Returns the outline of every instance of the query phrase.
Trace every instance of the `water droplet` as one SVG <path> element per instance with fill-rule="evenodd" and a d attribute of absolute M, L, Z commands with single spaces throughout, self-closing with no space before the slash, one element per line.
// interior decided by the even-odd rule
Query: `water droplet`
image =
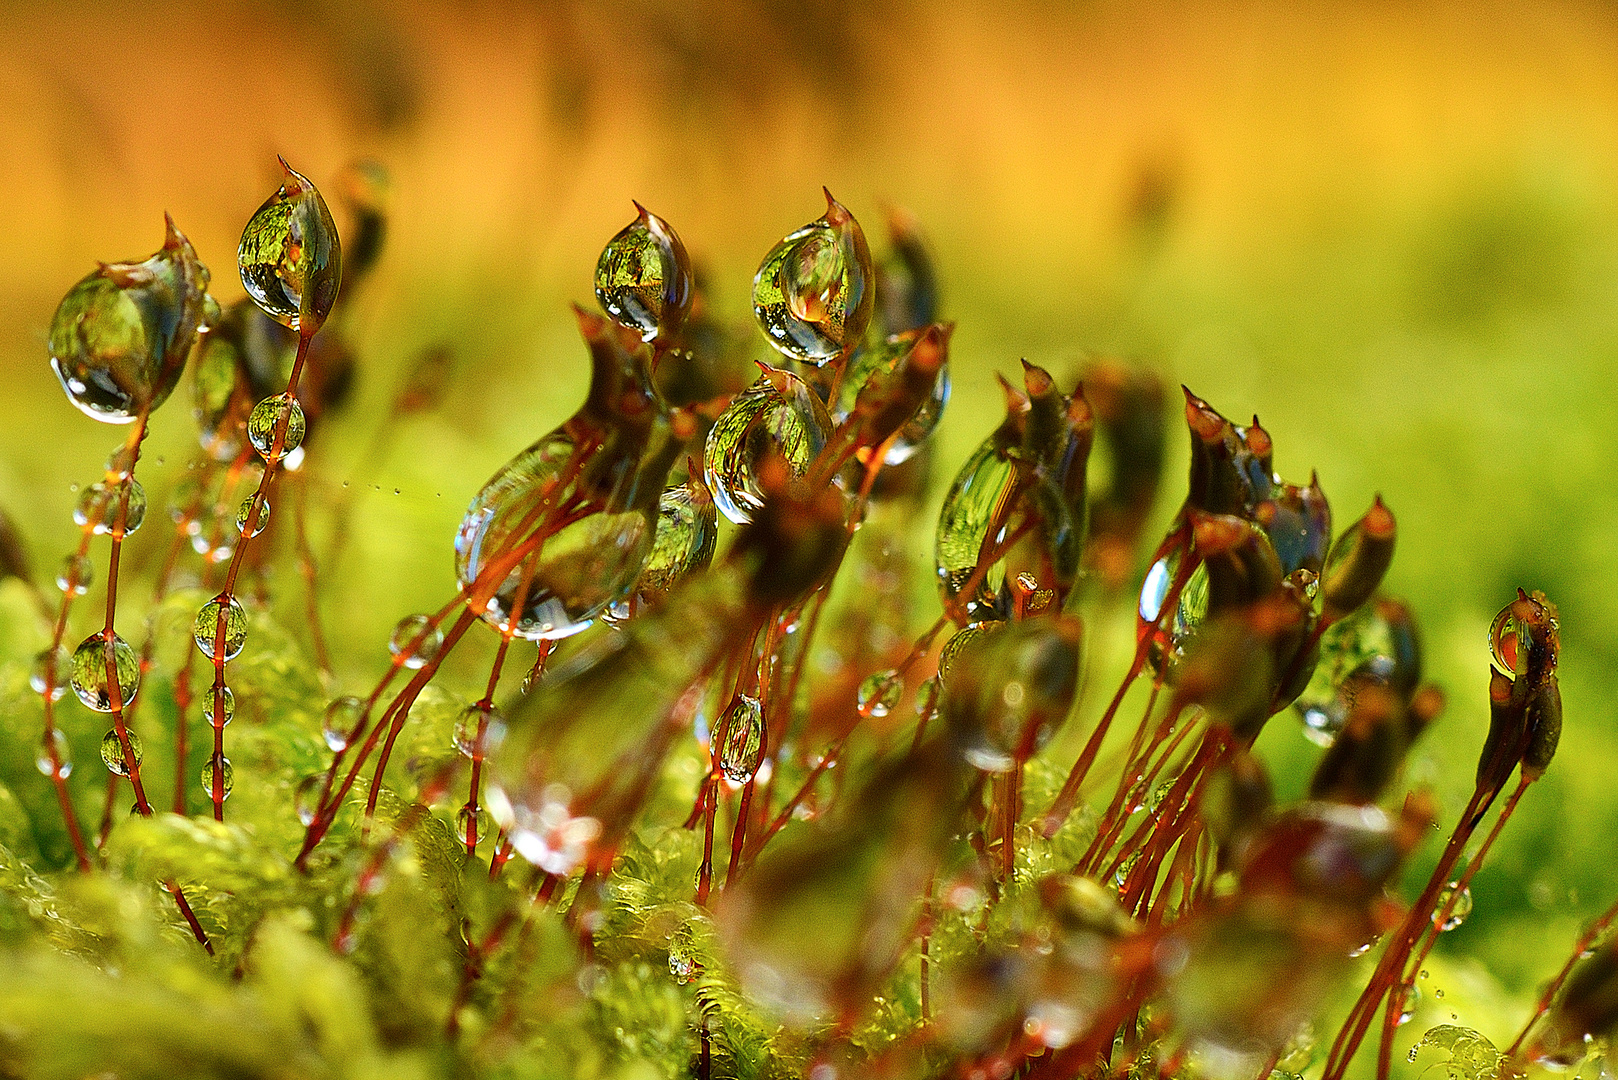
<path fill-rule="evenodd" d="M 277 427 L 284 423 L 285 429 L 282 444 L 282 457 L 292 454 L 300 447 L 306 431 L 306 420 L 301 406 L 295 397 L 289 394 L 279 394 L 261 400 L 250 413 L 247 424 L 247 435 L 252 446 L 266 461 L 270 457 Z"/>
<path fill-rule="evenodd" d="M 285 176 L 278 190 L 257 210 L 245 227 L 238 250 L 239 275 L 248 294 L 271 318 L 292 329 L 311 335 L 321 326 L 335 301 L 341 280 L 341 254 L 338 232 L 323 198 L 313 184 L 282 161 Z"/>
<path fill-rule="evenodd" d="M 108 770 L 116 775 L 126 777 L 131 774 L 126 761 L 122 744 L 116 729 L 109 729 L 104 735 L 100 745 L 101 757 Z M 134 732 L 126 729 L 130 753 L 134 766 L 139 767 L 143 758 L 143 752 L 139 738 Z"/>
<path fill-rule="evenodd" d="M 462 755 L 475 761 L 482 760 L 495 750 L 503 741 L 506 729 L 503 715 L 491 706 L 475 703 L 462 711 L 458 717 L 454 730 L 453 741 L 456 748 Z"/>
<path fill-rule="evenodd" d="M 365 701 L 352 695 L 338 697 L 328 705 L 323 718 L 322 735 L 329 749 L 335 753 L 341 753 L 348 747 L 366 719 L 367 706 Z"/>
<path fill-rule="evenodd" d="M 389 652 L 396 657 L 400 657 L 404 666 L 410 669 L 419 669 L 432 660 L 437 654 L 443 643 L 443 633 L 427 615 L 413 614 L 402 618 L 394 627 L 388 643 Z"/>
<path fill-rule="evenodd" d="M 109 683 L 105 633 L 99 632 L 88 636 L 75 650 L 71 664 L 71 684 L 78 698 L 86 707 L 99 712 L 113 711 L 112 688 Z M 111 637 L 114 672 L 117 680 L 117 693 L 121 707 L 129 706 L 138 691 L 140 679 L 140 665 L 135 650 L 123 639 L 114 633 Z"/>
<path fill-rule="evenodd" d="M 668 968 L 678 985 L 688 985 L 696 980 L 700 965 L 685 950 L 677 946 L 671 946 L 668 955 Z"/>
<path fill-rule="evenodd" d="M 455 540 L 457 577 L 472 607 L 476 597 L 488 597 L 475 612 L 498 629 L 529 640 L 556 640 L 585 630 L 610 605 L 626 598 L 634 587 L 655 535 L 652 507 L 602 511 L 586 515 L 546 536 L 536 553 L 516 562 L 492 593 L 479 578 L 494 563 L 533 539 L 537 524 L 569 487 L 577 444 L 565 431 L 557 430 L 523 451 L 496 474 L 472 501 Z M 521 591 L 523 604 L 513 627 L 510 615 Z M 624 492 L 614 491 L 606 501 L 621 508 Z"/>
<path fill-rule="evenodd" d="M 1161 614 L 1178 567 L 1179 556 L 1177 551 L 1154 562 L 1146 575 L 1139 598 L 1138 611 L 1140 620 L 1148 624 L 1155 623 Z"/>
<path fill-rule="evenodd" d="M 222 718 L 218 726 L 222 728 L 230 723 L 234 715 L 234 695 L 231 689 L 227 686 L 221 688 L 220 696 L 223 704 Z M 212 726 L 215 719 L 214 705 L 215 701 L 211 687 L 203 695 L 204 708 L 202 713 L 204 722 Z"/>
<path fill-rule="evenodd" d="M 54 314 L 49 336 L 51 364 L 71 402 L 90 417 L 110 423 L 127 423 L 162 404 L 174 390 L 203 319 L 208 274 L 191 245 L 169 222 L 165 246 L 145 262 L 105 264 L 71 287 Z"/>
<path fill-rule="evenodd" d="M 1489 643 L 1493 662 L 1504 674 L 1515 675 L 1521 673 L 1517 666 L 1525 654 L 1526 627 L 1520 626 L 1513 613 L 1514 604 L 1509 604 L 1498 613 L 1491 626 Z"/>
<path fill-rule="evenodd" d="M 1445 907 L 1450 904 L 1453 896 L 1454 902 L 1448 916 L 1439 928 L 1442 933 L 1458 928 L 1472 911 L 1473 899 L 1469 887 L 1461 889 L 1458 895 L 1454 894 L 1458 883 L 1452 882 L 1441 891 L 1436 902 L 1436 910 L 1442 912 Z"/>
<path fill-rule="evenodd" d="M 716 730 L 721 733 L 724 740 L 719 761 L 722 772 L 732 781 L 742 783 L 752 779 L 759 766 L 763 747 L 763 719 L 761 703 L 756 698 L 746 695 L 737 695 L 719 720 Z"/>
<path fill-rule="evenodd" d="M 991 436 L 969 458 L 955 478 L 941 508 L 935 543 L 935 569 L 947 610 L 956 610 L 956 604 L 964 605 L 965 614 L 976 619 L 1001 617 L 996 602 L 1005 573 L 1003 558 L 979 574 L 979 565 L 993 548 L 1004 540 L 1009 517 L 1006 510 L 1018 477 L 1013 462 L 1002 454 Z M 977 581 L 971 596 L 961 595 L 973 578 Z"/>
<path fill-rule="evenodd" d="M 857 706 L 862 716 L 873 718 L 886 717 L 899 702 L 904 690 L 904 679 L 896 669 L 886 669 L 872 674 L 861 682 L 857 691 Z"/>
<path fill-rule="evenodd" d="M 220 642 L 222 629 L 223 660 L 228 662 L 238 656 L 245 644 L 248 627 L 247 615 L 241 604 L 232 596 L 221 594 L 201 606 L 194 622 L 194 637 L 199 649 L 206 658 L 214 659 L 216 643 Z"/>
<path fill-rule="evenodd" d="M 952 636 L 941 650 L 938 665 L 938 678 L 945 687 L 949 685 L 951 672 L 963 649 L 984 636 L 1002 629 L 1005 624 L 995 621 L 985 621 L 970 623 Z"/>
<path fill-rule="evenodd" d="M 851 359 L 844 373 L 831 414 L 835 423 L 842 424 L 853 413 L 859 394 L 872 379 L 888 377 L 915 346 L 920 335 L 919 331 L 890 337 L 882 342 L 860 348 Z M 931 394 L 914 414 L 897 432 L 883 459 L 884 465 L 895 466 L 909 460 L 937 427 L 949 399 L 951 388 L 947 359 L 936 375 Z"/>
<path fill-rule="evenodd" d="M 718 509 L 734 523 L 745 524 L 763 503 L 755 472 L 769 455 L 780 455 L 793 475 L 801 477 L 830 437 L 833 425 L 822 401 L 803 381 L 789 372 L 772 369 L 746 390 L 734 398 L 709 431 L 705 451 L 706 481 Z"/>
<path fill-rule="evenodd" d="M 1120 890 L 1126 889 L 1130 875 L 1140 857 L 1140 852 L 1131 852 L 1118 867 L 1113 876 L 1112 880 L 1115 887 Z"/>
<path fill-rule="evenodd" d="M 323 778 L 322 774 L 312 774 L 302 778 L 294 792 L 294 809 L 299 822 L 306 827 L 313 823 L 316 812 L 316 803 L 322 790 Z"/>
<path fill-rule="evenodd" d="M 57 646 L 43 650 L 35 656 L 30 669 L 30 686 L 33 691 L 43 696 L 48 692 L 51 702 L 59 701 L 65 694 L 68 684 L 71 660 L 64 646 Z"/>
<path fill-rule="evenodd" d="M 594 276 L 595 292 L 604 311 L 611 319 L 639 334 L 646 341 L 674 339 L 689 314 L 693 294 L 689 258 L 680 239 L 668 223 L 636 204 L 639 217 L 613 237 L 601 253 Z"/>
<path fill-rule="evenodd" d="M 455 835 L 458 841 L 463 841 L 468 835 L 470 829 L 475 843 L 481 843 L 489 833 L 490 819 L 488 813 L 469 804 L 463 804 L 457 813 Z"/>
<path fill-rule="evenodd" d="M 55 579 L 57 587 L 66 595 L 76 597 L 85 595 L 93 581 L 93 569 L 88 559 L 82 555 L 72 553 L 65 557 L 63 564 Z"/>
<path fill-rule="evenodd" d="M 42 741 L 40 751 L 36 759 L 36 766 L 42 775 L 49 778 L 55 773 L 64 779 L 72 773 L 72 765 L 70 748 L 65 735 L 60 729 L 54 727 L 46 738 L 48 742 Z M 55 758 L 53 763 L 52 756 L 53 750 Z"/>
<path fill-rule="evenodd" d="M 1406 990 L 1401 1009 L 1396 1023 L 1400 1026 L 1409 1023 L 1422 1003 L 1423 995 L 1419 987 L 1412 985 Z"/>
<path fill-rule="evenodd" d="M 814 364 L 824 363 L 861 341 L 874 308 L 873 267 L 866 240 L 856 220 L 829 195 L 826 215 L 784 237 L 765 257 L 753 281 L 754 314 L 772 345 L 789 357 Z"/>
<path fill-rule="evenodd" d="M 269 523 L 271 507 L 267 498 L 259 501 L 257 514 L 253 515 L 254 496 L 250 495 L 241 502 L 236 513 L 235 520 L 237 530 L 244 538 L 253 538 L 262 533 Z M 249 521 L 251 515 L 253 520 Z"/>
<path fill-rule="evenodd" d="M 89 525 L 96 535 L 109 535 L 113 530 L 113 526 L 121 510 L 124 516 L 124 531 L 126 535 L 136 532 L 144 520 L 148 503 L 144 489 L 138 481 L 131 477 L 112 487 L 101 481 L 84 488 L 78 501 L 73 515 L 75 523 L 81 526 Z M 126 486 L 128 493 L 125 505 L 123 491 Z"/>
<path fill-rule="evenodd" d="M 221 762 L 221 775 L 222 797 L 228 797 L 233 787 L 234 772 L 232 764 L 228 758 L 223 758 Z M 200 780 L 203 791 L 211 799 L 214 788 L 214 763 L 211 759 L 203 765 L 200 774 Z"/>
<path fill-rule="evenodd" d="M 1405 610 L 1396 603 L 1374 600 L 1329 627 L 1321 637 L 1317 666 L 1293 706 L 1303 721 L 1305 736 L 1319 745 L 1328 746 L 1335 742 L 1360 692 L 1368 685 L 1392 685 L 1406 693 L 1414 690 L 1421 668 L 1412 626 L 1398 615 Z"/>
<path fill-rule="evenodd" d="M 700 478 L 693 476 L 686 484 L 664 490 L 659 502 L 659 516 L 652 548 L 648 555 L 637 587 L 641 593 L 654 595 L 666 592 L 685 575 L 705 568 L 711 562 L 717 539 L 717 512 L 713 498 Z"/>

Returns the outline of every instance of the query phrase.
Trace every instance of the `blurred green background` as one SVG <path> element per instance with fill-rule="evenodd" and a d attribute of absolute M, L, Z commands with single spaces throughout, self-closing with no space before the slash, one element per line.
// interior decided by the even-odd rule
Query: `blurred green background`
<path fill-rule="evenodd" d="M 640 201 L 672 221 L 710 272 L 719 308 L 743 319 L 752 269 L 776 238 L 821 213 L 824 183 L 881 238 L 882 205 L 910 207 L 931 235 L 953 319 L 956 396 L 941 431 L 938 486 L 998 419 L 993 376 L 1024 356 L 1067 375 L 1098 352 L 1153 364 L 1239 420 L 1256 411 L 1276 440 L 1278 469 L 1299 482 L 1316 468 L 1343 525 L 1382 492 L 1403 530 L 1390 587 L 1411 599 L 1424 622 L 1431 668 L 1452 705 L 1415 754 L 1408 779 L 1436 787 L 1450 825 L 1466 796 L 1486 720 L 1487 623 L 1518 586 L 1544 590 L 1562 609 L 1567 720 L 1561 755 L 1473 886 L 1478 909 L 1434 960 L 1448 996 L 1427 1005 L 1508 1039 L 1535 985 L 1559 964 L 1578 924 L 1618 896 L 1615 708 L 1618 658 L 1618 484 L 1618 12 L 1606 4 L 1184 3 L 791 3 L 654 0 L 323 5 L 270 0 L 254 4 L 0 4 L 0 504 L 18 518 L 44 578 L 74 540 L 71 485 L 91 482 L 121 434 L 71 409 L 46 365 L 44 334 L 57 299 L 97 261 L 143 257 L 158 246 L 167 209 L 213 268 L 221 301 L 241 296 L 232 263 L 241 225 L 276 184 L 276 152 L 321 184 L 359 155 L 377 157 L 392 173 L 390 241 L 376 279 L 338 305 L 363 358 L 356 407 L 317 441 L 314 471 L 328 491 L 357 488 L 357 541 L 324 598 L 350 682 L 375 677 L 388 627 L 403 613 L 436 608 L 453 589 L 450 540 L 468 498 L 504 460 L 575 408 L 585 371 L 567 301 L 588 302 L 595 255 Z M 441 341 L 455 352 L 455 386 L 441 411 L 401 426 L 380 462 L 371 459 L 376 419 L 414 354 Z M 186 386 L 158 416 L 147 485 L 157 503 L 195 447 Z M 1297 791 L 1314 750 L 1283 715 L 1263 742 L 1284 790 Z M 165 530 L 150 528 L 131 545 L 136 564 L 160 558 Z M 1166 501 L 1178 500 L 1184 437 L 1178 431 Z"/>

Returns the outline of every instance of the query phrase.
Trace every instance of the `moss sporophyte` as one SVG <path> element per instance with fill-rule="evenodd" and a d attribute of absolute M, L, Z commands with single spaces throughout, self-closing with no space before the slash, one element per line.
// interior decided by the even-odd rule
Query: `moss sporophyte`
<path fill-rule="evenodd" d="M 173 224 L 150 260 L 102 265 L 68 291 L 49 330 L 50 362 L 79 411 L 129 432 L 74 513 L 81 532 L 26 682 L 6 681 L 3 738 L 39 771 L 8 769 L 0 793 L 0 1074 L 814 1077 L 1117 1077 L 1392 1073 L 1394 1040 L 1436 939 L 1471 910 L 1473 877 L 1525 792 L 1551 763 L 1560 729 L 1557 616 L 1550 600 L 1519 592 L 1494 624 L 1487 733 L 1471 798 L 1413 905 L 1389 888 L 1438 811 L 1430 794 L 1401 788 L 1402 761 L 1445 703 L 1423 676 L 1415 613 L 1378 589 L 1395 551 L 1396 518 L 1381 500 L 1336 534 L 1325 491 L 1274 474 L 1272 434 L 1184 393 L 1191 459 L 1183 503 L 1154 551 L 1140 550 L 1164 465 L 1169 396 L 1154 373 L 1099 360 L 1075 383 L 1027 363 L 944 494 L 933 550 L 939 609 L 922 612 L 908 571 L 951 381 L 937 279 L 915 222 L 895 212 L 881 261 L 838 201 L 765 255 L 751 292 L 760 335 L 736 331 L 711 307 L 675 228 L 645 208 L 602 251 L 593 282 L 602 314 L 575 309 L 591 373 L 585 402 L 476 490 L 452 544 L 456 589 L 435 612 L 401 613 L 372 686 L 336 696 L 309 518 L 329 514 L 336 559 L 348 507 L 315 499 L 323 417 L 346 406 L 355 360 L 337 301 L 362 286 L 386 224 L 376 169 L 349 175 L 344 203 L 361 224 L 345 283 L 337 225 L 315 184 L 284 164 L 282 185 L 247 222 L 237 259 L 247 299 L 221 311 L 198 253 Z M 1590 928 L 1507 1049 L 1457 1024 L 1431 1029 L 1416 1046 L 1455 1075 L 1484 1078 L 1601 1053 L 1618 1020 L 1618 962 L 1608 914 Z M 166 552 L 148 581 L 120 574 L 120 553 L 151 515 L 137 471 L 147 430 L 190 364 L 201 449 L 173 490 Z M 1254 742 L 1272 717 L 1289 713 L 1325 748 L 1304 798 L 1278 804 Z M 1085 689 L 1086 619 L 1120 601 L 1135 614 L 1128 669 L 1116 688 Z M 430 349 L 409 373 L 389 418 L 434 409 L 450 378 L 447 354 Z M 105 601 L 79 644 L 69 632 L 98 586 Z M 303 595 L 268 574 L 282 558 L 297 566 Z M 73 750 L 93 744 L 106 770 L 73 769 Z M 490 656 L 473 683 L 448 659 Z M 1324 1017 L 1359 992 L 1333 1036 Z"/>

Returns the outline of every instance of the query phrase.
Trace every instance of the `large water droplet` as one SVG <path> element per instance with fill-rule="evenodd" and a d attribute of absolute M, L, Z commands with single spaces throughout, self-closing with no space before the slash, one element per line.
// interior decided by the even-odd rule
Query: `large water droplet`
<path fill-rule="evenodd" d="M 113 708 L 113 689 L 108 679 L 107 646 L 103 631 L 88 636 L 75 650 L 71 665 L 71 684 L 78 698 L 87 707 L 98 712 L 111 712 Z M 120 636 L 113 634 L 111 638 L 114 671 L 117 682 L 117 693 L 121 707 L 127 707 L 134 699 L 140 684 L 140 663 L 134 649 Z"/>
<path fill-rule="evenodd" d="M 979 566 L 1004 539 L 1011 514 L 1007 501 L 1012 500 L 1017 476 L 1015 466 L 989 440 L 979 447 L 960 470 L 941 507 L 935 547 L 935 568 L 947 610 L 960 603 L 968 616 L 976 619 L 999 617 L 996 600 L 1005 574 L 1003 558 L 979 574 Z M 978 580 L 969 597 L 962 594 L 974 577 Z"/>
<path fill-rule="evenodd" d="M 963 650 L 986 635 L 1004 628 L 1005 624 L 998 621 L 981 621 L 969 624 L 953 635 L 946 643 L 939 656 L 937 677 L 944 686 L 949 687 L 953 669 Z"/>
<path fill-rule="evenodd" d="M 681 240 L 667 222 L 636 204 L 640 216 L 611 239 L 600 255 L 595 275 L 595 292 L 602 307 L 613 320 L 639 334 L 645 341 L 674 339 L 689 314 L 693 294 L 689 260 Z"/>
<path fill-rule="evenodd" d="M 366 718 L 367 706 L 365 701 L 355 696 L 350 695 L 336 698 L 328 705 L 323 718 L 322 736 L 329 749 L 336 753 L 341 753 L 348 747 Z"/>
<path fill-rule="evenodd" d="M 921 330 L 890 337 L 880 342 L 863 347 L 856 352 L 845 371 L 831 413 L 834 423 L 841 424 L 852 414 L 860 393 L 874 378 L 886 378 L 894 371 L 915 346 Z M 888 466 L 899 465 L 913 456 L 938 425 L 949 398 L 951 385 L 947 360 L 939 369 L 930 395 L 910 419 L 901 427 L 889 445 L 883 461 Z"/>
<path fill-rule="evenodd" d="M 233 788 L 234 772 L 232 764 L 228 758 L 223 758 L 221 762 L 220 774 L 221 778 L 221 798 L 228 798 Z M 212 799 L 215 777 L 214 762 L 210 759 L 203 766 L 200 772 L 200 777 L 201 786 L 205 794 Z"/>
<path fill-rule="evenodd" d="M 801 379 L 785 371 L 770 370 L 752 386 L 734 398 L 709 431 L 705 451 L 706 481 L 718 509 L 733 522 L 745 524 L 763 503 L 755 472 L 771 454 L 781 457 L 794 476 L 802 476 L 830 436 L 833 425 L 822 401 Z"/>
<path fill-rule="evenodd" d="M 126 777 L 130 775 L 130 770 L 126 761 L 122 744 L 116 729 L 109 729 L 104 735 L 100 745 L 100 754 L 107 769 L 115 775 Z M 130 757 L 137 768 L 143 760 L 143 750 L 138 736 L 134 732 L 126 730 L 129 745 Z"/>
<path fill-rule="evenodd" d="M 475 596 L 489 596 L 477 613 L 496 628 L 530 640 L 559 639 L 580 632 L 611 605 L 629 596 L 655 538 L 652 513 L 638 509 L 604 510 L 579 517 L 550 533 L 527 555 L 512 561 L 519 547 L 534 544 L 539 531 L 554 527 L 558 502 L 569 487 L 569 475 L 578 470 L 575 440 L 559 429 L 518 455 L 488 482 L 473 501 L 456 537 L 456 574 L 471 606 Z M 511 567 L 491 593 L 489 582 L 480 580 L 497 563 Z M 510 617 L 521 593 L 523 600 L 514 625 Z M 615 496 L 609 505 L 622 505 Z"/>
<path fill-rule="evenodd" d="M 306 431 L 306 420 L 299 401 L 291 394 L 280 394 L 263 399 L 252 409 L 247 422 L 247 436 L 254 449 L 267 461 L 271 455 L 277 427 L 284 423 L 285 429 L 282 444 L 282 457 L 289 456 L 299 449 Z"/>
<path fill-rule="evenodd" d="M 667 489 L 660 498 L 658 520 L 652 549 L 648 555 L 638 585 L 640 593 L 651 595 L 665 593 L 685 575 L 705 568 L 712 559 L 717 539 L 717 514 L 714 500 L 700 478 L 692 477 L 686 484 Z"/>
<path fill-rule="evenodd" d="M 737 695 L 720 719 L 716 728 L 723 740 L 718 764 L 727 778 L 734 782 L 743 783 L 751 779 L 757 771 L 761 760 L 763 744 L 763 715 L 759 699 L 746 695 Z"/>
<path fill-rule="evenodd" d="M 93 581 L 93 569 L 88 559 L 83 555 L 72 553 L 65 557 L 62 567 L 58 572 L 55 580 L 58 588 L 66 595 L 76 597 L 85 595 Z"/>
<path fill-rule="evenodd" d="M 221 623 L 222 627 L 222 658 L 228 662 L 238 656 L 246 642 L 248 623 L 245 609 L 234 597 L 221 594 L 202 605 L 193 623 L 194 638 L 201 653 L 210 659 L 215 658 L 216 644 L 221 643 Z"/>
<path fill-rule="evenodd" d="M 753 290 L 754 315 L 773 346 L 792 358 L 818 365 L 838 356 L 862 340 L 874 307 L 871 258 L 862 230 L 851 214 L 827 194 L 828 208 L 824 216 L 784 237 L 766 256 L 755 276 Z"/>
<path fill-rule="evenodd" d="M 323 323 L 335 301 L 341 281 L 341 253 L 338 232 L 323 198 L 312 183 L 281 161 L 285 176 L 280 187 L 254 214 L 245 227 L 238 250 L 239 275 L 248 294 L 268 315 L 291 329 L 312 335 Z"/>
<path fill-rule="evenodd" d="M 406 668 L 419 669 L 434 658 L 443 644 L 443 633 L 427 615 L 414 614 L 402 618 L 394 627 L 388 643 L 389 652 L 395 657 L 399 657 Z"/>
<path fill-rule="evenodd" d="M 1410 683 L 1401 689 L 1411 690 L 1419 668 L 1414 638 L 1384 616 L 1381 603 L 1373 600 L 1327 628 L 1320 640 L 1319 661 L 1305 689 L 1293 704 L 1304 723 L 1304 735 L 1318 745 L 1329 746 L 1336 741 L 1361 689 L 1368 685 L 1389 685 L 1391 680 Z"/>
<path fill-rule="evenodd" d="M 51 364 L 71 402 L 87 415 L 106 422 L 126 423 L 163 403 L 175 387 L 203 319 L 208 273 L 191 246 L 169 221 L 166 246 L 143 263 L 106 264 L 79 281 L 64 297 L 53 318 L 49 338 Z"/>

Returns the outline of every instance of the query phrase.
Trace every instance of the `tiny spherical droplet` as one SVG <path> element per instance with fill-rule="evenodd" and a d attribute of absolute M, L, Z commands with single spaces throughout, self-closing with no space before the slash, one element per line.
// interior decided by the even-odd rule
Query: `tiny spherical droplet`
<path fill-rule="evenodd" d="M 110 486 L 103 482 L 98 482 L 85 488 L 78 501 L 73 515 L 75 523 L 81 526 L 89 525 L 97 536 L 112 534 L 114 523 L 122 511 L 125 535 L 135 533 L 144 521 L 148 503 L 146 493 L 139 481 L 130 476 L 118 485 Z M 127 505 L 124 505 L 125 491 L 127 489 Z"/>
<path fill-rule="evenodd" d="M 234 715 L 234 694 L 228 686 L 221 688 L 222 708 L 222 717 L 218 726 L 223 727 L 230 723 Z M 203 716 L 204 722 L 213 725 L 215 717 L 214 703 L 215 699 L 211 687 L 204 695 L 204 703 Z"/>
<path fill-rule="evenodd" d="M 74 652 L 71 665 L 71 684 L 80 701 L 90 709 L 101 712 L 112 712 L 114 707 L 112 689 L 108 679 L 105 636 L 100 631 L 86 638 Z M 120 707 L 129 706 L 139 689 L 140 669 L 139 660 L 133 648 L 115 633 L 112 637 L 113 667 L 117 682 L 117 693 Z"/>
<path fill-rule="evenodd" d="M 416 614 L 402 618 L 396 625 L 390 637 L 388 647 L 391 654 L 401 658 L 405 667 L 417 670 L 433 659 L 443 642 L 443 633 L 426 615 Z"/>
<path fill-rule="evenodd" d="M 480 843 L 489 833 L 489 818 L 487 812 L 467 804 L 462 806 L 457 813 L 455 837 L 459 841 L 464 841 L 470 831 L 475 843 Z"/>
<path fill-rule="evenodd" d="M 110 729 L 104 734 L 100 748 L 101 757 L 108 770 L 116 775 L 126 777 L 130 775 L 130 770 L 126 761 L 122 744 L 116 729 Z M 143 753 L 140 741 L 135 732 L 126 730 L 129 746 L 130 757 L 137 768 L 141 764 Z"/>
<path fill-rule="evenodd" d="M 336 753 L 341 753 L 348 747 L 366 718 L 367 707 L 364 699 L 349 695 L 335 699 L 328 705 L 323 720 L 322 735 L 329 749 Z"/>
<path fill-rule="evenodd" d="M 233 787 L 233 766 L 228 758 L 223 758 L 221 762 L 221 777 L 222 797 L 228 797 Z M 200 778 L 202 789 L 211 799 L 214 788 L 214 761 L 210 759 L 204 765 L 200 773 Z"/>
<path fill-rule="evenodd" d="M 737 783 L 743 783 L 751 779 L 759 767 L 763 746 L 763 721 L 761 704 L 758 699 L 747 695 L 737 695 L 715 727 L 724 736 L 718 765 L 726 777 Z"/>
<path fill-rule="evenodd" d="M 904 691 L 904 679 L 896 669 L 886 669 L 872 674 L 862 681 L 857 689 L 857 706 L 862 716 L 876 718 L 886 717 L 898 703 Z"/>
<path fill-rule="evenodd" d="M 121 481 L 129 477 L 133 472 L 135 461 L 135 454 L 128 445 L 124 444 L 116 448 L 109 456 L 104 469 L 112 480 Z"/>
<path fill-rule="evenodd" d="M 311 774 L 300 781 L 294 793 L 294 807 L 296 815 L 301 824 L 307 827 L 313 823 L 315 817 L 316 805 L 321 790 L 322 778 L 321 774 Z"/>
<path fill-rule="evenodd" d="M 293 395 L 282 394 L 263 399 L 254 408 L 248 417 L 247 432 L 250 442 L 258 453 L 268 461 L 271 454 L 277 427 L 284 423 L 285 427 L 281 451 L 283 457 L 298 449 L 305 435 L 306 421 L 300 404 Z"/>
<path fill-rule="evenodd" d="M 262 533 L 269 523 L 271 506 L 267 498 L 259 501 L 257 515 L 253 515 L 254 496 L 247 496 L 239 506 L 235 518 L 236 528 L 243 537 L 252 538 Z M 254 519 L 249 521 L 250 516 Z"/>
<path fill-rule="evenodd" d="M 194 624 L 194 636 L 199 649 L 209 659 L 215 659 L 216 645 L 221 643 L 221 626 L 222 630 L 222 659 L 228 662 L 238 656 L 245 644 L 247 633 L 247 615 L 240 602 L 231 596 L 220 594 L 199 608 Z"/>
<path fill-rule="evenodd" d="M 71 660 L 64 647 L 58 645 L 42 651 L 35 656 L 30 671 L 30 686 L 34 692 L 43 695 L 49 694 L 51 702 L 59 701 L 64 695 L 68 684 Z"/>
<path fill-rule="evenodd" d="M 677 946 L 672 946 L 668 954 L 668 964 L 670 972 L 679 985 L 688 985 L 696 979 L 699 968 L 698 963 L 683 949 Z"/>
<path fill-rule="evenodd" d="M 85 595 L 93 582 L 94 574 L 90 561 L 84 556 L 77 553 L 67 555 L 55 579 L 58 589 L 66 595 L 76 597 Z"/>
<path fill-rule="evenodd" d="M 39 772 L 48 778 L 56 775 L 64 779 L 70 775 L 73 769 L 69 745 L 63 731 L 54 727 L 42 742 L 36 762 Z"/>
<path fill-rule="evenodd" d="M 1453 903 L 1448 916 L 1439 928 L 1442 933 L 1456 929 L 1462 924 L 1473 909 L 1473 900 L 1469 887 L 1462 888 L 1457 896 L 1455 892 L 1458 883 L 1452 882 L 1441 891 L 1436 902 L 1436 910 L 1440 912 L 1450 904 L 1453 896 Z"/>
<path fill-rule="evenodd" d="M 498 710 L 478 704 L 472 704 L 462 711 L 457 719 L 453 739 L 456 749 L 468 759 L 481 760 L 498 747 L 503 740 L 506 730 L 503 716 Z"/>

